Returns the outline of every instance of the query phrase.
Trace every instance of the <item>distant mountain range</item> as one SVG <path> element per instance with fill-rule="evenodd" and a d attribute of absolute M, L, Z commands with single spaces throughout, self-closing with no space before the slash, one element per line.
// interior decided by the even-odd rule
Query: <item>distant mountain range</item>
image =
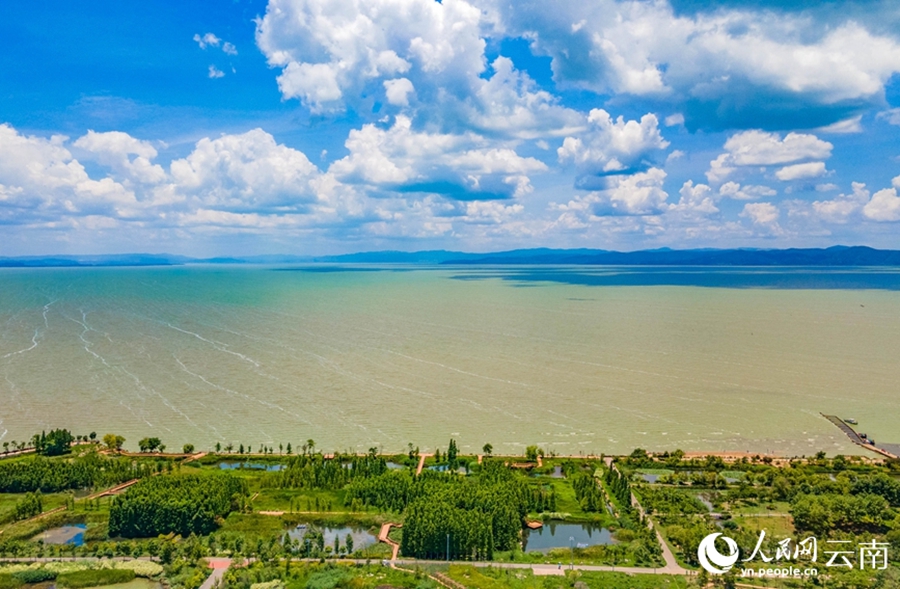
<path fill-rule="evenodd" d="M 880 250 L 862 246 L 834 246 L 827 248 L 781 249 L 703 249 L 681 250 L 663 249 L 623 252 L 589 249 L 523 249 L 490 253 L 472 253 L 438 250 L 412 252 L 382 251 L 330 256 L 302 256 L 276 255 L 241 257 L 199 258 L 165 254 L 135 254 L 80 256 L 14 257 L 0 258 L 0 267 L 89 267 L 166 266 L 194 264 L 373 264 L 449 265 L 623 265 L 646 266 L 839 266 L 843 267 L 882 266 L 900 266 L 900 250 Z"/>

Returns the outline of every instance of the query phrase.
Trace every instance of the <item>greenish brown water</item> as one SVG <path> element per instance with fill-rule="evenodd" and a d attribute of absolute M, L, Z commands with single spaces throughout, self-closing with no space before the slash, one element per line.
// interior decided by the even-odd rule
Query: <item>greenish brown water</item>
<path fill-rule="evenodd" d="M 464 451 L 473 451 L 490 441 L 497 452 L 518 452 L 532 442 L 559 453 L 626 452 L 634 448 L 804 453 L 857 451 L 819 412 L 857 418 L 861 429 L 880 441 L 900 441 L 900 293 L 872 280 L 872 289 L 708 288 L 700 278 L 687 285 L 614 286 L 582 284 L 561 274 L 535 276 L 499 271 L 463 269 L 411 270 L 360 268 L 277 269 L 258 267 L 181 267 L 152 269 L 53 269 L 0 271 L 0 428 L 2 441 L 23 440 L 42 428 L 67 427 L 78 433 L 121 433 L 131 448 L 144 436 L 157 435 L 173 449 L 189 441 L 202 450 L 217 443 L 300 445 L 310 437 L 324 450 L 404 450 L 408 441 L 429 450 L 455 436 Z"/>

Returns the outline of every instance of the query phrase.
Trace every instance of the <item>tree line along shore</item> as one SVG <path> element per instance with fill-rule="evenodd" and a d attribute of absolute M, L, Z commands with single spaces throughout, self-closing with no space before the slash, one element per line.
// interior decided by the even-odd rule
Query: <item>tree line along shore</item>
<path fill-rule="evenodd" d="M 4 447 L 0 464 L 0 558 L 16 561 L 37 557 L 47 562 L 0 564 L 0 589 L 27 588 L 51 581 L 62 587 L 107 585 L 136 575 L 172 588 L 196 589 L 209 577 L 208 559 L 226 559 L 233 564 L 218 582 L 232 588 L 264 584 L 300 586 L 453 586 L 545 586 L 540 567 L 558 566 L 554 586 L 693 587 L 712 581 L 735 583 L 728 576 L 709 579 L 697 561 L 697 546 L 708 533 L 724 532 L 749 556 L 757 545 L 774 555 L 781 540 L 809 536 L 849 542 L 875 541 L 890 546 L 890 565 L 882 570 L 829 570 L 829 587 L 876 587 L 876 583 L 900 581 L 900 462 L 851 456 L 780 458 L 752 455 L 692 455 L 679 451 L 651 454 L 639 448 L 627 456 L 553 456 L 532 445 L 520 456 L 495 456 L 489 443 L 476 455 L 462 455 L 455 440 L 429 455 L 410 445 L 405 454 L 381 454 L 376 447 L 363 454 L 323 453 L 313 441 L 252 449 L 238 444 L 198 453 L 190 443 L 171 454 L 159 438 L 142 438 L 137 454 L 122 450 L 126 440 L 116 434 L 76 436 L 59 428 L 33 436 L 25 446 Z M 790 587 L 820 586 L 818 579 L 800 579 Z M 379 565 L 413 560 L 407 571 Z M 138 573 L 116 562 L 147 562 Z M 81 563 L 64 569 L 58 559 L 74 559 Z"/>

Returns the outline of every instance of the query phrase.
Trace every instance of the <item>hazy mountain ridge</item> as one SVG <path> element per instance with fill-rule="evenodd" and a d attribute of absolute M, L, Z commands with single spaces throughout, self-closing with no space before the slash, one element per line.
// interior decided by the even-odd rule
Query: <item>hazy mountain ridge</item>
<path fill-rule="evenodd" d="M 13 257 L 0 258 L 0 267 L 96 267 L 167 266 L 191 264 L 296 264 L 319 263 L 443 265 L 577 265 L 698 266 L 832 266 L 853 267 L 876 266 L 900 266 L 900 250 L 880 250 L 864 246 L 834 246 L 827 248 L 756 249 L 701 249 L 679 250 L 663 249 L 622 252 L 594 249 L 554 249 L 544 248 L 522 249 L 488 253 L 477 253 L 437 250 L 411 252 L 391 251 L 380 251 L 328 256 L 265 255 L 244 257 L 195 258 L 168 254 L 136 254 L 73 256 L 69 255 Z"/>

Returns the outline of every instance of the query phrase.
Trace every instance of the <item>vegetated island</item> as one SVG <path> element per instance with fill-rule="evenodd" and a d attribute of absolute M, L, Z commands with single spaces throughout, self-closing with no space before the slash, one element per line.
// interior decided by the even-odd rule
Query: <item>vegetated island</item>
<path fill-rule="evenodd" d="M 158 437 L 140 439 L 138 452 L 124 451 L 126 439 L 114 434 L 78 435 L 59 429 L 35 435 L 29 442 L 4 441 L 0 464 L 0 582 L 2 589 L 108 587 L 128 582 L 128 589 L 234 587 L 260 589 L 358 587 L 528 588 L 532 587 L 705 588 L 712 581 L 697 560 L 697 547 L 706 535 L 722 531 L 737 542 L 742 555 L 757 554 L 746 566 L 764 567 L 786 538 L 796 543 L 815 535 L 822 550 L 829 539 L 889 547 L 889 564 L 883 568 L 828 568 L 821 577 L 764 580 L 772 587 L 860 587 L 897 587 L 900 579 L 900 461 L 893 459 L 817 455 L 793 458 L 752 455 L 688 455 L 681 451 L 652 453 L 637 448 L 628 456 L 557 456 L 530 445 L 523 456 L 496 456 L 488 442 L 479 455 L 461 455 L 453 439 L 446 449 L 425 455 L 410 443 L 407 454 L 383 455 L 375 447 L 365 454 L 322 453 L 313 440 L 253 448 L 233 443 L 199 451 L 191 443 L 172 453 Z M 713 580 L 735 587 L 736 571 Z"/>

